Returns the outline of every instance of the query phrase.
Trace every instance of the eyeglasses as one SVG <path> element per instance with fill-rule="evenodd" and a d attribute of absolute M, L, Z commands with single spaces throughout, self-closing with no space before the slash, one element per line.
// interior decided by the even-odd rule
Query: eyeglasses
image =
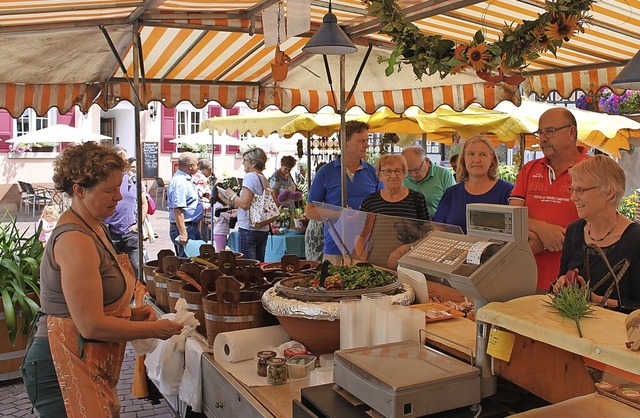
<path fill-rule="evenodd" d="M 411 169 L 407 170 L 407 173 L 410 175 L 419 172 L 422 168 L 425 162 L 425 160 L 423 160 L 419 167 L 415 168 L 416 169 Z"/>
<path fill-rule="evenodd" d="M 404 171 L 403 169 L 383 169 L 385 170 L 380 170 L 380 173 L 388 177 L 389 177 L 393 174 L 394 174 L 399 177 L 403 175 Z"/>
<path fill-rule="evenodd" d="M 565 129 L 565 128 L 573 126 L 572 124 L 568 124 L 557 128 L 548 128 L 544 130 L 540 130 L 533 132 L 534 137 L 538 139 L 540 139 L 543 135 L 547 138 L 549 139 L 553 137 L 558 130 Z"/>
<path fill-rule="evenodd" d="M 588 191 L 597 188 L 597 186 L 591 186 L 593 187 L 588 187 L 584 188 L 580 187 L 569 187 L 568 190 L 570 194 L 573 194 L 574 193 L 579 196 L 583 195 L 586 191 Z"/>

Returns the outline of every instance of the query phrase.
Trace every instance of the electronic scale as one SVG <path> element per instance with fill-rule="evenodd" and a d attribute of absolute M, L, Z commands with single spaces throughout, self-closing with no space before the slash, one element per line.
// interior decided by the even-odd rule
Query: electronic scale
<path fill-rule="evenodd" d="M 491 371 L 490 359 L 486 354 L 488 338 L 488 325 L 477 321 L 475 367 L 460 361 L 416 342 L 407 341 L 370 347 L 336 351 L 334 363 L 334 382 L 386 417 L 416 417 L 479 403 L 482 398 L 495 394 L 497 382 Z M 454 287 L 468 298 L 474 300 L 477 308 L 489 302 L 504 301 L 536 293 L 537 270 L 534 258 L 528 244 L 527 207 L 483 204 L 468 204 L 467 209 L 467 236 L 448 232 L 434 224 L 433 230 L 398 261 L 401 267 L 423 273 L 427 281 L 433 281 Z"/>

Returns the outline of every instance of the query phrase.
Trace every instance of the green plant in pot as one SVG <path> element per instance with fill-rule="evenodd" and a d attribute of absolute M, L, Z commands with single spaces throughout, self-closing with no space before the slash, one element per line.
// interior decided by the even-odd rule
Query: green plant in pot
<path fill-rule="evenodd" d="M 20 231 L 14 218 L 7 212 L 0 221 L 0 291 L 8 334 L 10 343 L 14 346 L 17 334 L 27 334 L 32 320 L 39 308 L 38 304 L 34 301 L 34 295 L 39 299 L 40 289 L 40 263 L 44 249 L 43 245 L 38 239 L 40 231 L 36 230 L 32 235 L 27 231 Z M 18 311 L 22 316 L 22 322 L 19 328 L 17 319 Z"/>

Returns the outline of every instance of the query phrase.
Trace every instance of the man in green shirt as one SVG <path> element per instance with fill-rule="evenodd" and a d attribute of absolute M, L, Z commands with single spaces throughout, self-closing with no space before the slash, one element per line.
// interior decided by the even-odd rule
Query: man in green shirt
<path fill-rule="evenodd" d="M 448 169 L 432 163 L 427 156 L 425 151 L 419 146 L 405 148 L 402 154 L 406 159 L 408 167 L 408 174 L 403 183 L 405 187 L 422 193 L 426 199 L 430 217 L 435 214 L 439 203 L 446 189 L 455 184 L 455 181 L 452 172 Z"/>

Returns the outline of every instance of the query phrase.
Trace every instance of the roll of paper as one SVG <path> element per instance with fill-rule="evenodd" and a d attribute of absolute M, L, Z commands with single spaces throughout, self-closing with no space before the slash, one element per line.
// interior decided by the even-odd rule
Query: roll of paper
<path fill-rule="evenodd" d="M 221 360 L 229 362 L 238 362 L 254 358 L 257 352 L 263 350 L 267 350 L 280 345 L 290 340 L 290 338 L 280 325 L 275 326 L 263 327 L 243 330 L 220 333 L 215 337 L 213 351 L 214 349 L 214 357 L 217 361 Z"/>

